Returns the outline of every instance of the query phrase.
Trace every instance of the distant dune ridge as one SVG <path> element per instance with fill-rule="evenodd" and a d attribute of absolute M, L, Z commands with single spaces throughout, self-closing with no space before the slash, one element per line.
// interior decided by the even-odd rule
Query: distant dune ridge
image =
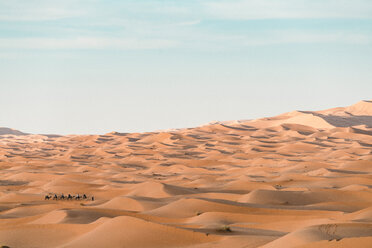
<path fill-rule="evenodd" d="M 20 131 L 16 130 L 10 128 L 0 127 L 0 135 L 27 135 L 27 134 Z"/>
<path fill-rule="evenodd" d="M 294 111 L 273 117 L 250 120 L 215 122 L 195 128 L 142 133 L 120 133 L 114 132 L 103 135 L 69 135 L 65 136 L 28 134 L 8 128 L 0 128 L 0 245 L 20 248 L 39 247 L 43 248 L 96 247 L 184 247 L 192 248 L 220 247 L 371 247 L 372 241 L 372 101 L 361 101 L 349 107 L 341 107 L 320 111 Z M 88 195 L 87 199 L 72 199 L 44 200 L 45 195 L 63 194 L 77 196 Z"/>

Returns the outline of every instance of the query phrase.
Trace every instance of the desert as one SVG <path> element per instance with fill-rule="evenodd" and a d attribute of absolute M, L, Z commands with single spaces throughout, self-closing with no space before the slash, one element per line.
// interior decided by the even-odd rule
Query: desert
<path fill-rule="evenodd" d="M 0 247 L 27 248 L 140 247 L 183 247 L 191 248 L 253 247 L 274 248 L 283 247 L 372 247 L 372 101 L 365 100 L 348 107 L 340 107 L 319 111 L 294 111 L 276 116 L 252 120 L 209 123 L 200 127 L 140 133 L 123 133 L 113 132 L 101 135 L 50 135 L 28 134 L 8 128 L 0 128 Z M 71 198 L 61 198 L 62 194 Z"/>

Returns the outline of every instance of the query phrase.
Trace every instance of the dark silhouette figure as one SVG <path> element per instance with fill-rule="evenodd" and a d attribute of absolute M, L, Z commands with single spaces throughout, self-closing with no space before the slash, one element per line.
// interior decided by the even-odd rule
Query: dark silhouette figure
<path fill-rule="evenodd" d="M 82 195 L 78 194 L 75 196 L 74 196 L 70 194 L 69 193 L 66 197 L 63 193 L 59 196 L 57 194 L 51 195 L 45 195 L 44 200 L 47 200 L 51 199 L 56 200 L 60 199 L 63 200 L 80 200 L 84 199 L 85 200 L 89 199 L 87 195 L 85 194 Z M 91 201 L 94 201 L 95 199 L 95 197 L 93 196 L 90 197 Z"/>

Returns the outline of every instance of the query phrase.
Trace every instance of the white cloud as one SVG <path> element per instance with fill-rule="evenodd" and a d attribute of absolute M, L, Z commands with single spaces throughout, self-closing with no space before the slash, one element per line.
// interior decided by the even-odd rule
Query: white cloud
<path fill-rule="evenodd" d="M 319 18 L 372 18 L 372 1 L 368 0 L 249 0 L 225 1 L 211 1 L 204 3 L 206 13 L 212 17 L 220 19 L 282 19 Z"/>
<path fill-rule="evenodd" d="M 77 5 L 73 5 L 73 1 L 68 0 L 62 1 L 33 0 L 10 0 L 0 0 L 0 21 L 42 21 L 63 19 L 68 18 L 82 16 L 86 14 L 85 10 L 82 8 L 77 8 Z"/>
<path fill-rule="evenodd" d="M 178 18 L 187 19 L 203 20 L 212 18 L 223 19 L 287 19 L 308 18 L 372 18 L 372 0 L 203 0 L 189 1 L 185 2 L 159 1 L 125 1 L 111 2 L 84 0 L 65 0 L 61 1 L 41 0 L 0 0 L 0 20 L 15 21 L 39 21 L 60 19 L 85 16 L 94 19 L 99 16 L 110 18 L 114 16 L 122 18 L 127 14 L 136 20 L 163 19 L 170 19 L 174 20 Z"/>
<path fill-rule="evenodd" d="M 80 37 L 78 38 L 63 39 L 49 38 L 4 38 L 0 39 L 0 49 L 26 49 L 49 50 L 72 49 L 88 49 L 92 50 L 97 49 L 132 50 L 139 50 L 156 49 L 176 47 L 177 43 L 171 40 L 153 39 L 118 38 L 87 37 Z"/>
<path fill-rule="evenodd" d="M 252 46 L 268 45 L 283 44 L 320 44 L 318 43 L 327 44 L 348 44 L 365 45 L 372 44 L 372 37 L 364 34 L 347 32 L 336 32 L 328 33 L 316 31 L 310 31 L 306 32 L 301 30 L 281 30 L 279 31 L 272 31 L 261 34 L 254 37 L 240 37 L 238 41 L 241 45 Z"/>
<path fill-rule="evenodd" d="M 241 50 L 248 47 L 277 45 L 290 44 L 342 44 L 346 45 L 350 44 L 357 45 L 372 45 L 372 36 L 362 33 L 344 32 L 330 32 L 308 31 L 293 29 L 289 29 L 287 30 L 275 30 L 259 32 L 248 35 L 241 34 L 229 35 L 210 33 L 199 33 L 187 42 L 185 37 L 184 43 L 180 43 L 180 46 L 193 49 L 197 48 L 197 49 L 213 51 L 220 50 L 234 50 L 236 49 Z"/>
<path fill-rule="evenodd" d="M 128 2 L 124 1 L 115 5 L 107 4 L 102 1 L 92 1 L 91 6 L 88 0 L 67 0 L 61 1 L 39 0 L 0 0 L 0 20 L 29 21 L 41 21 L 61 19 L 84 15 L 81 20 L 73 21 L 63 21 L 46 26 L 35 23 L 26 26 L 16 25 L 22 36 L 32 33 L 41 37 L 33 37 L 15 38 L 10 35 L 0 38 L 0 49 L 54 50 L 73 49 L 93 49 L 139 50 L 169 48 L 176 47 L 190 49 L 220 49 L 241 48 L 245 46 L 252 46 L 294 43 L 298 44 L 311 43 L 355 44 L 371 44 L 372 34 L 364 29 L 352 32 L 346 28 L 331 29 L 332 27 L 319 28 L 315 24 L 311 29 L 297 30 L 280 30 L 276 27 L 263 30 L 251 26 L 247 33 L 227 30 L 229 26 L 234 27 L 234 22 L 229 22 L 220 29 L 213 26 L 203 26 L 204 20 L 223 19 L 264 19 L 287 18 L 291 19 L 302 18 L 371 18 L 372 8 L 372 0 L 236 0 L 232 1 L 220 0 L 190 1 L 190 4 L 184 4 L 168 6 L 158 1 L 140 2 L 132 1 Z M 245 27 L 239 27 L 242 32 Z M 144 8 L 149 5 L 153 8 Z"/>
<path fill-rule="evenodd" d="M 367 35 L 357 33 L 341 32 L 326 33 L 322 32 L 306 32 L 299 30 L 292 31 L 280 31 L 273 32 L 272 43 L 299 43 L 303 44 L 308 43 L 308 44 L 313 43 L 322 43 L 343 44 L 349 44 L 366 45 L 372 43 L 372 37 Z"/>
<path fill-rule="evenodd" d="M 178 37 L 180 39 L 148 39 L 126 38 L 81 37 L 77 38 L 65 38 L 61 39 L 53 38 L 0 38 L 0 50 L 6 51 L 35 50 L 101 50 L 105 49 L 118 50 L 142 50 L 178 48 L 200 48 L 209 50 L 239 48 L 250 46 L 264 46 L 280 44 L 314 44 L 318 43 L 327 44 L 347 44 L 368 45 L 372 44 L 372 37 L 364 34 L 343 32 L 333 33 L 327 33 L 314 31 L 310 32 L 305 32 L 301 30 L 285 30 L 277 31 L 272 31 L 263 32 L 253 35 L 232 35 L 228 36 L 215 34 L 205 34 L 199 33 L 191 39 L 198 42 L 192 42 L 186 38 Z"/>
<path fill-rule="evenodd" d="M 177 26 L 192 26 L 197 25 L 201 23 L 201 20 L 194 20 L 192 21 L 188 21 L 175 23 L 174 25 Z"/>
<path fill-rule="evenodd" d="M 16 11 L 5 13 L 0 13 L 0 20 L 3 21 L 42 21 L 55 20 L 81 16 L 83 15 L 83 12 L 79 11 L 69 11 L 61 9 L 47 8 L 43 9 L 42 9 L 27 11 L 20 11 L 14 12 Z"/>

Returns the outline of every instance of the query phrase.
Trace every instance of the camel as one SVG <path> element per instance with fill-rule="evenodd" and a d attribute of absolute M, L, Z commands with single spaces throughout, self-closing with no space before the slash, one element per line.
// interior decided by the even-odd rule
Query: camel
<path fill-rule="evenodd" d="M 87 200 L 88 198 L 86 194 L 83 194 L 82 196 L 79 194 L 75 195 L 77 196 L 73 196 L 70 194 L 69 193 L 66 197 L 63 193 L 59 196 L 56 194 L 53 195 L 55 196 L 49 195 L 45 195 L 44 199 L 47 200 L 51 199 L 56 200 L 60 199 L 61 200 L 65 200 L 65 199 L 69 200 L 73 200 L 73 199 L 77 200 L 81 200 L 82 199 Z M 91 196 L 91 200 L 93 201 L 95 200 L 94 196 Z"/>

